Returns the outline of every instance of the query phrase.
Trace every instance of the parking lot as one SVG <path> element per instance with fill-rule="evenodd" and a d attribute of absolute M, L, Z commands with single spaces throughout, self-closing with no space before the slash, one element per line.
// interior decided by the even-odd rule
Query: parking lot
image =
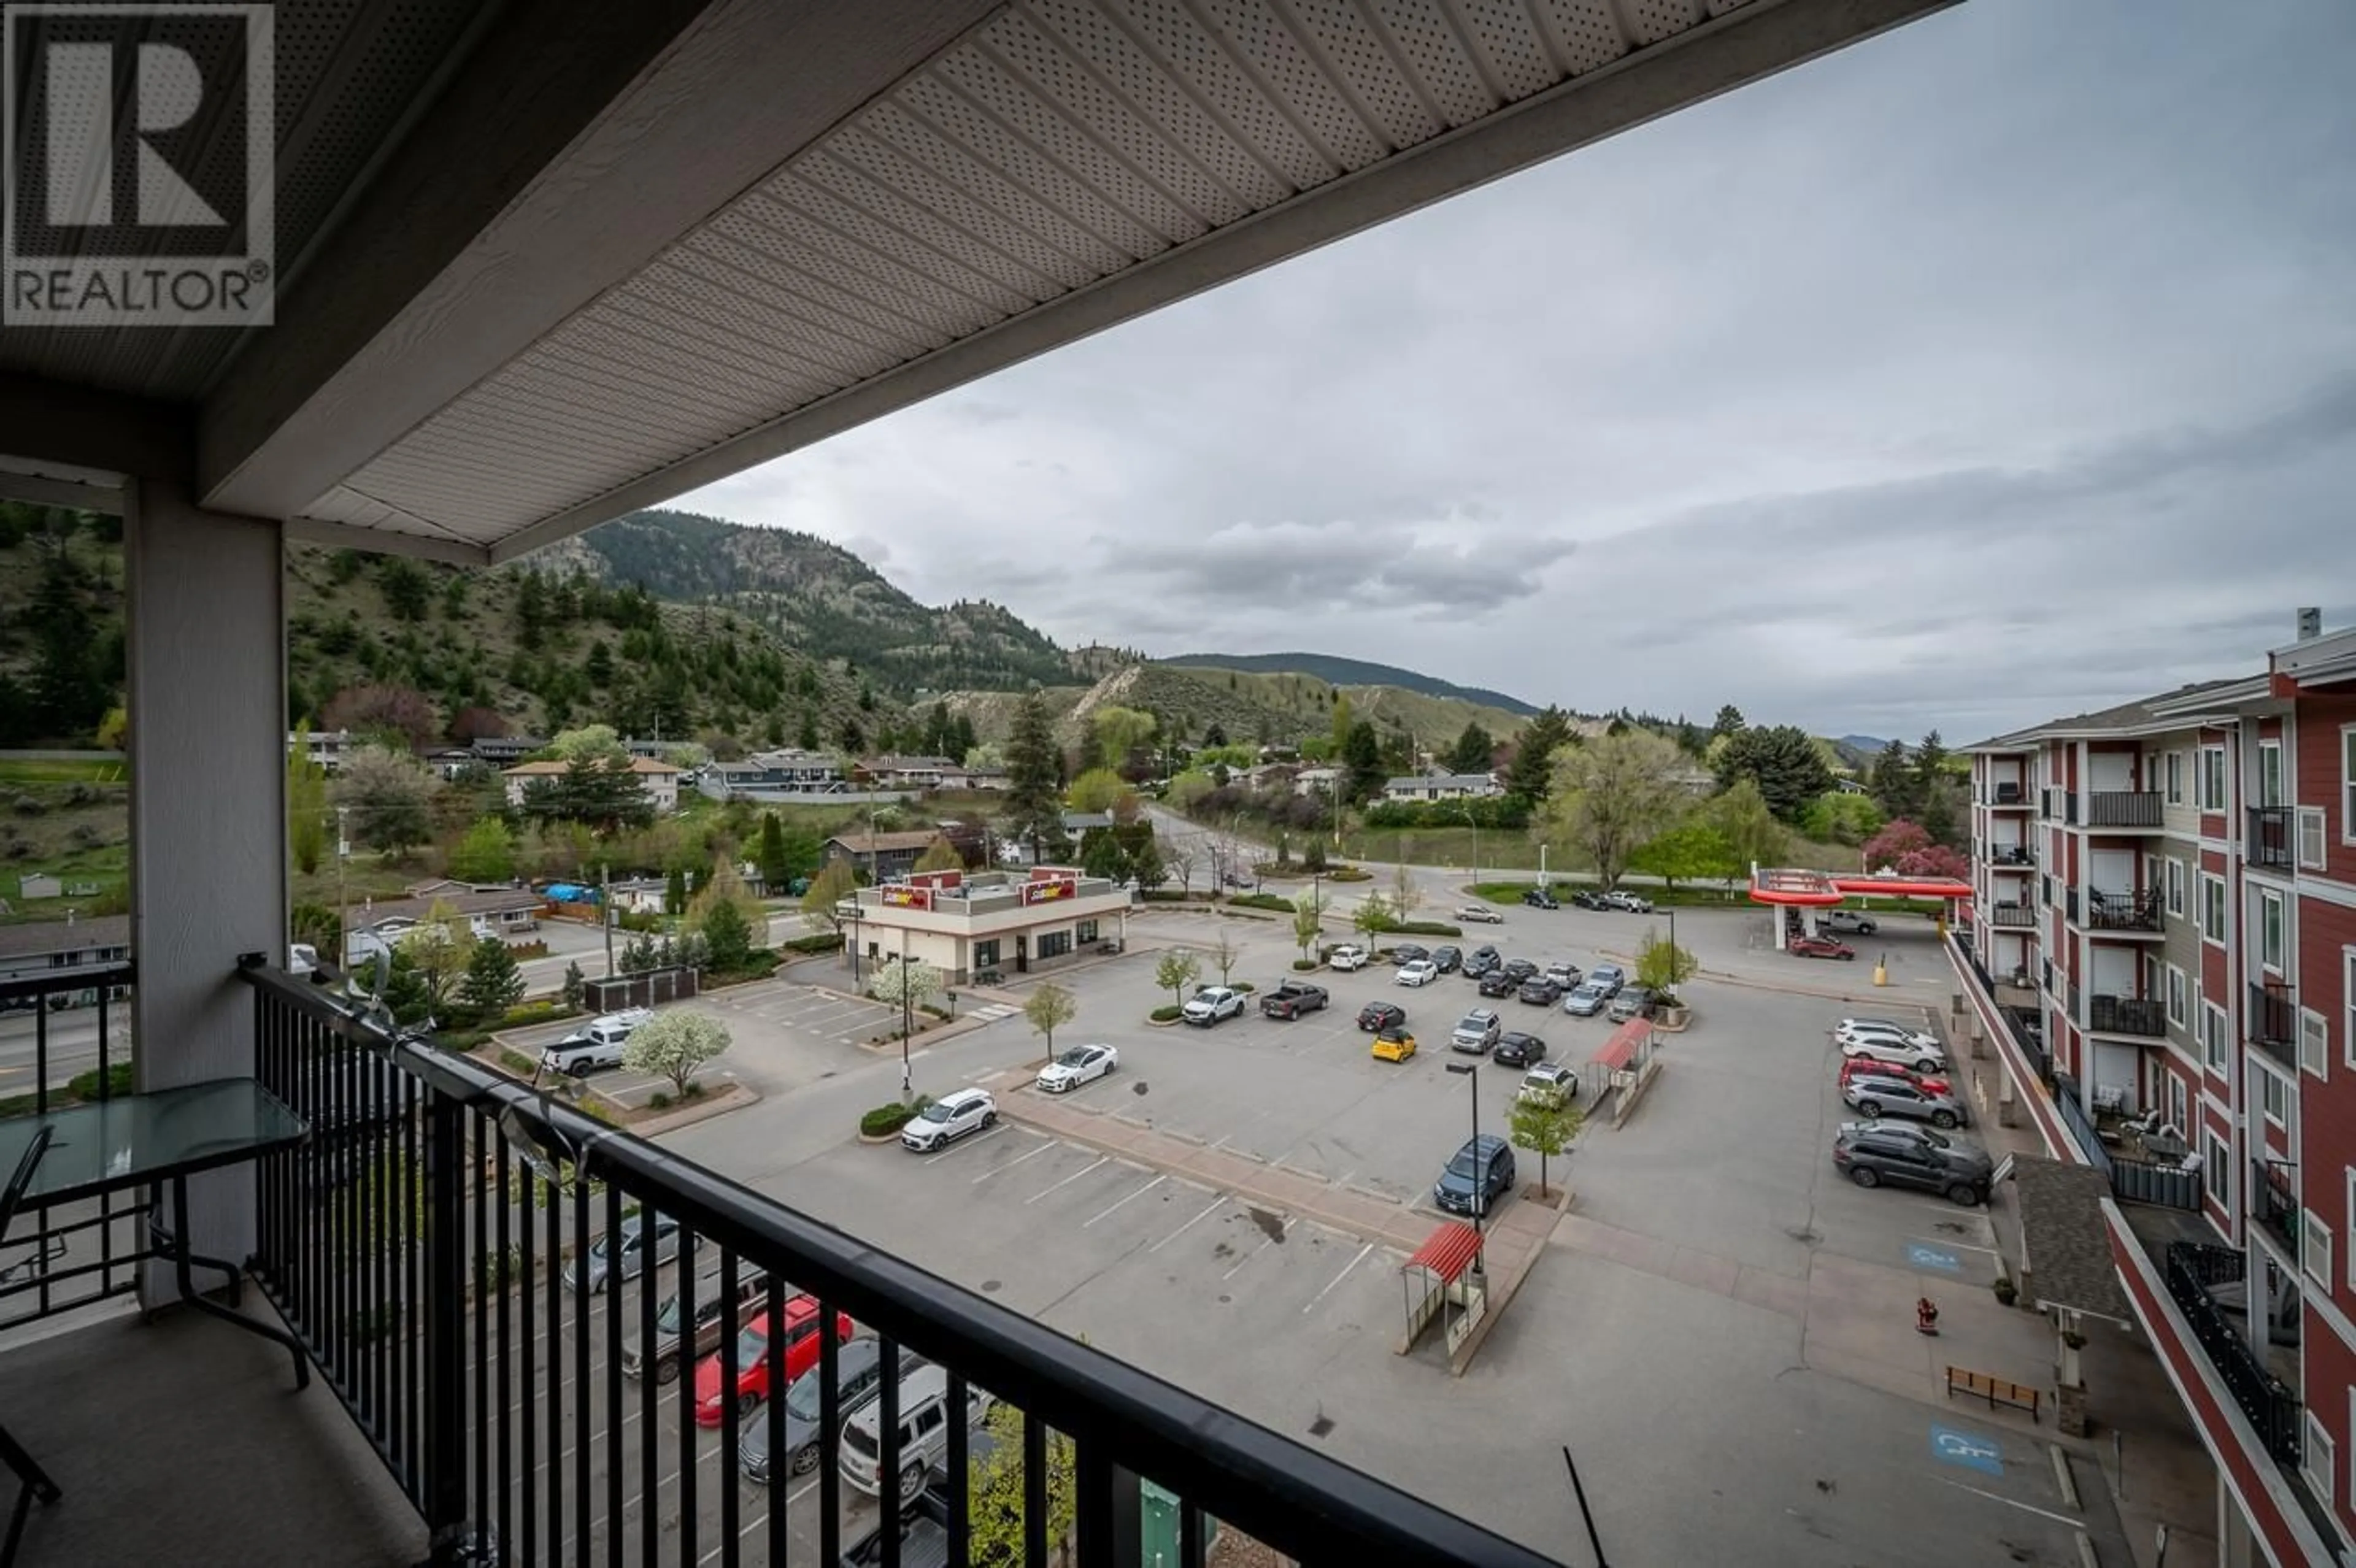
<path fill-rule="evenodd" d="M 2114 1549 L 2099 1472 L 2083 1469 L 2083 1515 L 2057 1489 L 2045 1428 L 1944 1402 L 1938 1358 L 1970 1353 L 1997 1374 L 2051 1381 L 2040 1320 L 1994 1306 L 1995 1243 L 1986 1212 L 1916 1193 L 1855 1189 L 1829 1163 L 1842 1107 L 1829 1025 L 1847 1012 L 1922 1017 L 1901 984 L 1875 994 L 1859 965 L 1812 965 L 1761 949 L 1748 912 L 1679 915 L 1679 940 L 1751 978 L 1867 991 L 1870 1006 L 1703 978 L 1687 987 L 1697 1026 L 1663 1043 L 1665 1072 L 1624 1129 L 1592 1126 L 1554 1172 L 1579 1198 L 1465 1378 L 1451 1379 L 1435 1346 L 1396 1357 L 1404 1308 L 1400 1248 L 1023 1126 L 1022 1079 L 1045 1049 L 1019 1015 L 918 1051 L 920 1089 L 995 1083 L 1006 1115 L 996 1129 L 930 1156 L 859 1145 L 846 1135 L 857 1111 L 896 1090 L 898 1060 L 877 1061 L 676 1136 L 684 1151 L 974 1289 L 1570 1562 L 1586 1561 L 1583 1531 L 1563 1479 L 1560 1445 L 1574 1446 L 1612 1562 L 1642 1564 L 1717 1560 L 1739 1533 L 1746 1563 L 2074 1562 L 2080 1528 Z M 1132 921 L 1130 955 L 1055 973 L 1080 1005 L 1057 1045 L 1103 1040 L 1120 1051 L 1119 1070 L 1063 1103 L 1399 1200 L 1404 1229 L 1428 1227 L 1430 1182 L 1470 1131 L 1475 1089 L 1445 1072 L 1447 1030 L 1479 997 L 1461 976 L 1400 988 L 1387 968 L 1313 976 L 1333 1005 L 1293 1025 L 1247 1016 L 1207 1029 L 1149 1025 L 1159 947 L 1215 944 L 1207 917 L 1148 915 Z M 1517 911 L 1464 939 L 1542 963 L 1630 953 L 1657 920 Z M 1492 1002 L 1506 1027 L 1541 1034 L 1557 1061 L 1585 1062 L 1612 1026 L 1508 1000 Z M 1291 975 L 1288 930 L 1234 921 L 1235 977 L 1265 989 Z M 1422 1050 L 1403 1065 L 1373 1061 L 1353 1018 L 1374 998 L 1403 1004 Z M 1500 1132 L 1519 1072 L 1483 1066 L 1476 1081 L 1482 1130 Z M 1912 1302 L 1933 1295 L 1956 1329 L 1938 1341 L 1913 1332 Z"/>

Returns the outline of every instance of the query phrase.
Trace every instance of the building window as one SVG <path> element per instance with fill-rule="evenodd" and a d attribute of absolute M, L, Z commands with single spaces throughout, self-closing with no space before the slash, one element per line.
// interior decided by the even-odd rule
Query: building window
<path fill-rule="evenodd" d="M 2343 948 L 2343 1003 L 2342 1040 L 2346 1064 L 2356 1069 L 2356 947 Z"/>
<path fill-rule="evenodd" d="M 2230 1217 L 2232 1211 L 2232 1170 L 2227 1146 L 2215 1133 L 2204 1133 L 2206 1151 L 2201 1176 L 2207 1190 Z"/>
<path fill-rule="evenodd" d="M 1072 952 L 1072 933 L 1066 930 L 1042 933 L 1037 940 L 1037 956 L 1042 959 L 1062 956 Z"/>
<path fill-rule="evenodd" d="M 1077 942 L 1083 944 L 1092 944 L 1098 942 L 1099 929 L 1098 921 L 1093 920 L 1079 922 L 1076 928 L 1076 937 Z"/>
<path fill-rule="evenodd" d="M 2225 941 L 2226 921 L 2226 886 L 2222 878 L 2204 871 L 2200 874 L 2200 929 L 2203 939 L 2222 946 Z"/>
<path fill-rule="evenodd" d="M 2297 812 L 2297 863 L 2303 869 L 2326 869 L 2327 816 L 2324 808 L 2314 806 L 2300 806 Z"/>
<path fill-rule="evenodd" d="M 2279 976 L 2283 971 L 2285 954 L 2285 904 L 2280 893 L 2262 890 L 2260 896 L 2261 912 L 2260 931 L 2261 934 L 2260 954 L 2263 968 Z"/>
<path fill-rule="evenodd" d="M 2300 1263 L 2305 1271 L 2327 1287 L 2333 1277 L 2331 1263 L 2333 1233 L 2328 1225 L 2311 1210 L 2302 1210 L 2302 1240 Z"/>
<path fill-rule="evenodd" d="M 2183 752 L 2171 752 L 2166 755 L 2164 762 L 2165 795 L 2166 805 L 2180 805 L 2184 803 L 2183 782 Z"/>
<path fill-rule="evenodd" d="M 2168 911 L 2170 915 L 2180 918 L 2186 914 L 2185 892 L 2186 869 L 2182 859 L 2171 859 L 2166 862 L 2165 872 L 2166 899 Z"/>
<path fill-rule="evenodd" d="M 2345 1205 L 2343 1209 L 2351 1245 L 2345 1252 L 2348 1261 L 2349 1285 L 2351 1290 L 2356 1290 L 2356 1167 L 2344 1168 L 2344 1190 Z M 2356 1397 L 2356 1389 L 2351 1389 L 2351 1397 Z"/>
<path fill-rule="evenodd" d="M 2299 1060 L 2303 1071 L 2319 1078 L 2328 1077 L 2329 1043 L 2328 1021 L 2325 1017 L 2309 1009 L 2302 1008 L 2299 1014 Z"/>
<path fill-rule="evenodd" d="M 2305 1414 L 2306 1437 L 2301 1456 L 2301 1470 L 2319 1499 L 2328 1508 L 2335 1502 L 2336 1460 L 2333 1442 L 2327 1428 L 2310 1409 Z"/>
<path fill-rule="evenodd" d="M 2169 1022 L 2180 1028 L 2190 1024 L 2190 991 L 2187 975 L 2181 967 L 2170 964 L 2167 968 L 2166 989 L 2167 1012 Z"/>
<path fill-rule="evenodd" d="M 2189 1125 L 2189 1090 L 2185 1080 L 2172 1072 L 2165 1073 L 2167 1091 L 2169 1125 L 2181 1128 Z"/>
<path fill-rule="evenodd" d="M 2284 805 L 2283 748 L 2279 741 L 2261 741 L 2259 755 L 2258 806 L 2273 807 Z"/>
<path fill-rule="evenodd" d="M 2257 1075 L 2260 1081 L 2260 1093 L 2263 1113 L 2266 1121 L 2277 1126 L 2286 1126 L 2290 1092 L 2285 1081 L 2271 1071 L 2258 1069 Z"/>
<path fill-rule="evenodd" d="M 997 939 L 974 942 L 972 949 L 972 965 L 977 969 L 994 968 L 1000 965 L 1001 942 Z"/>
<path fill-rule="evenodd" d="M 2342 727 L 2342 790 L 2340 834 L 2343 843 L 2356 844 L 2356 724 Z"/>
<path fill-rule="evenodd" d="M 2200 1030 L 2205 1063 L 2209 1071 L 2222 1075 L 2228 1071 L 2228 1025 L 2224 1009 L 2213 1003 L 2202 1001 Z"/>
<path fill-rule="evenodd" d="M 2228 809 L 2226 784 L 2226 752 L 2222 746 L 2203 746 L 2199 752 L 2198 805 L 2203 812 L 2222 812 Z"/>

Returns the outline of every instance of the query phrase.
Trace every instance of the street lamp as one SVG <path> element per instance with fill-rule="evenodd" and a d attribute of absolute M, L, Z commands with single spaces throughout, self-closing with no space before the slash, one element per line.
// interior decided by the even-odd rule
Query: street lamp
<path fill-rule="evenodd" d="M 912 1083 L 912 1067 L 908 1042 L 913 1025 L 912 988 L 910 983 L 907 926 L 902 926 L 899 982 L 903 996 L 904 1021 L 902 1039 L 903 1059 L 903 1104 L 909 1100 Z"/>
<path fill-rule="evenodd" d="M 1450 1062 L 1445 1065 L 1449 1073 L 1467 1076 L 1470 1082 L 1472 1107 L 1472 1146 L 1476 1167 L 1475 1179 L 1479 1177 L 1478 1165 L 1480 1157 L 1478 1118 L 1477 1078 L 1478 1063 Z M 1476 1235 L 1483 1233 L 1486 1200 L 1476 1187 L 1473 1197 L 1473 1218 Z M 1479 1255 L 1476 1252 L 1474 1268 L 1477 1273 L 1481 1267 Z"/>

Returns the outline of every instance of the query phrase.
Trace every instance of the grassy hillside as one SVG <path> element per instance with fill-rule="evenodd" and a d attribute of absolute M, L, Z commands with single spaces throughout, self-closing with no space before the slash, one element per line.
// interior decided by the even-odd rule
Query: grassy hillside
<path fill-rule="evenodd" d="M 1264 655 L 1186 654 L 1160 661 L 1167 664 L 1269 675 L 1288 673 L 1306 677 L 1328 685 L 1354 688 L 1387 688 L 1430 697 L 1447 698 L 1525 717 L 1536 716 L 1539 708 L 1522 700 L 1487 688 L 1469 688 L 1398 667 L 1322 654 L 1290 652 Z"/>

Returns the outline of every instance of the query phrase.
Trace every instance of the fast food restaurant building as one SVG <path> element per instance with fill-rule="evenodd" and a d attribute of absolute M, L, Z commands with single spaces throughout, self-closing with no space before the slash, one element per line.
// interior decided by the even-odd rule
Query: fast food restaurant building
<path fill-rule="evenodd" d="M 843 940 L 858 972 L 904 955 L 933 965 L 954 985 L 969 983 L 976 973 L 995 970 L 1010 976 L 1052 965 L 1108 942 L 1122 942 L 1132 895 L 1124 884 L 1064 867 L 1041 866 L 1023 872 L 949 870 L 910 874 L 906 879 L 860 891 L 844 903 Z"/>

